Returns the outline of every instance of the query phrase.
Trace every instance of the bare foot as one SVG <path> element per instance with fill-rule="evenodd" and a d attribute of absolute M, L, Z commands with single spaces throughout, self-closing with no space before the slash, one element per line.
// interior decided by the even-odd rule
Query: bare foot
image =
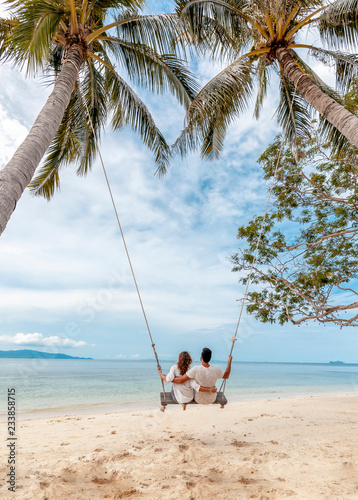
<path fill-rule="evenodd" d="M 185 412 L 186 408 L 186 404 L 182 404 L 183 409 Z"/>

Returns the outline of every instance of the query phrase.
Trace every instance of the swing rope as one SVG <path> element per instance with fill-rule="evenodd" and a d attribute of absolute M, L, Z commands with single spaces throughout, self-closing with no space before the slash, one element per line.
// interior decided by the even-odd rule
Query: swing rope
<path fill-rule="evenodd" d="M 117 221 L 120 232 L 127 257 L 135 286 L 143 315 L 157 364 L 157 368 L 161 370 L 158 356 L 152 336 L 147 317 L 134 271 L 128 249 L 116 206 L 110 185 L 107 173 L 95 132 L 91 116 L 85 99 L 82 92 L 80 80 L 78 77 L 78 83 L 79 93 L 85 106 L 91 128 L 105 178 L 108 190 Z M 296 93 L 296 89 L 291 102 L 289 117 L 288 115 L 279 154 L 277 160 L 266 206 L 260 229 L 259 236 L 256 244 L 253 261 L 251 266 L 241 307 L 234 335 L 231 339 L 232 343 L 230 355 L 232 355 L 238 332 L 250 284 L 253 271 L 253 267 L 256 261 L 257 254 L 261 239 L 271 197 L 277 173 L 278 168 L 287 134 L 289 119 L 292 113 L 293 101 Z M 226 386 L 226 379 L 224 379 L 219 390 L 224 394 Z M 70 59 L 62 59 L 63 64 L 68 62 L 73 63 Z M 164 382 L 161 380 L 164 396 L 165 394 Z M 79 75 L 79 68 L 76 68 Z"/>
<path fill-rule="evenodd" d="M 235 343 L 237 340 L 237 336 L 243 312 L 245 305 L 253 271 L 254 263 L 255 265 L 258 249 L 260 244 L 264 226 L 269 206 L 274 185 L 276 180 L 277 172 L 281 157 L 284 145 L 286 140 L 289 122 L 289 119 L 292 113 L 292 109 L 293 103 L 296 93 L 296 88 L 291 101 L 289 114 L 287 118 L 282 139 L 281 145 L 277 159 L 273 176 L 266 205 L 265 212 L 262 221 L 258 238 L 256 244 L 253 260 L 251 265 L 243 299 L 234 335 L 231 339 L 232 343 L 230 353 L 229 355 L 231 356 L 234 348 Z M 226 386 L 226 380 L 228 379 L 223 379 L 219 391 L 224 394 Z"/>
<path fill-rule="evenodd" d="M 150 338 L 151 344 L 155 357 L 157 364 L 157 368 L 161 371 L 161 367 L 159 362 L 159 358 L 155 348 L 155 344 L 153 340 L 149 324 L 140 292 L 129 253 L 125 238 L 120 221 L 117 209 L 114 198 L 112 192 L 107 173 L 102 156 L 95 132 L 93 124 L 86 101 L 83 95 L 81 87 L 80 79 L 78 77 L 78 83 L 79 93 L 84 104 L 86 109 L 93 135 L 105 178 L 108 190 L 119 228 L 123 243 L 133 279 L 137 293 L 143 315 L 148 333 Z M 161 380 L 163 391 L 165 396 L 165 391 L 164 384 L 163 380 Z"/>

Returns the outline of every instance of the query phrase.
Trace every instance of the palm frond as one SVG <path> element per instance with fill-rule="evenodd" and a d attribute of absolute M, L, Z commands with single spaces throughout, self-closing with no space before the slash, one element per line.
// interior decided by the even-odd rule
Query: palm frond
<path fill-rule="evenodd" d="M 262 107 L 264 99 L 267 93 L 267 88 L 269 81 L 269 73 L 267 63 L 264 58 L 260 58 L 258 62 L 257 69 L 257 74 L 258 86 L 256 99 L 254 111 L 254 118 L 259 119 L 260 114 Z"/>
<path fill-rule="evenodd" d="M 214 58 L 219 56 L 227 59 L 235 54 L 237 58 L 237 51 L 235 47 L 236 42 L 217 20 L 206 17 L 200 26 L 200 43 L 193 35 L 191 31 L 187 16 L 183 16 L 179 17 L 176 13 L 159 15 L 141 16 L 131 11 L 127 11 L 116 19 L 124 21 L 117 28 L 117 37 L 124 41 L 136 44 L 144 44 L 162 54 L 171 53 L 176 53 L 178 57 L 191 57 L 195 55 L 195 51 L 209 55 Z"/>
<path fill-rule="evenodd" d="M 150 112 L 141 100 L 129 85 L 116 73 L 108 71 L 106 78 L 106 87 L 108 90 L 111 108 L 113 113 L 112 120 L 112 126 L 115 131 L 128 124 L 141 138 L 150 150 L 154 153 L 157 166 L 157 171 L 159 175 L 163 175 L 166 171 L 169 165 L 170 153 L 170 149 L 161 133 L 155 124 Z"/>
<path fill-rule="evenodd" d="M 140 8 L 145 5 L 145 0 L 91 0 L 91 4 L 92 8 L 96 13 L 100 14 L 101 12 L 109 10 L 109 9 L 122 11 L 126 9 L 131 9 Z"/>
<path fill-rule="evenodd" d="M 207 157 L 218 157 L 221 151 L 226 130 L 232 120 L 245 110 L 251 97 L 253 86 L 253 71 L 252 62 L 245 56 L 231 64 L 209 82 L 199 93 L 193 101 L 186 115 L 186 126 L 173 146 L 173 151 L 184 156 L 187 152 L 196 148 L 198 144 L 202 145 L 202 156 Z"/>
<path fill-rule="evenodd" d="M 104 77 L 92 62 L 88 59 L 82 72 L 83 78 L 81 89 L 77 84 L 72 94 L 70 102 L 66 110 L 60 127 L 46 155 L 45 162 L 28 187 L 36 196 L 43 196 L 48 199 L 52 197 L 56 189 L 60 188 L 59 170 L 71 163 L 77 163 L 77 175 L 85 175 L 89 171 L 96 156 L 96 145 L 100 138 L 100 132 L 106 124 L 108 110 L 108 101 L 107 90 Z M 87 109 L 90 116 L 89 120 Z"/>
<path fill-rule="evenodd" d="M 64 56 L 64 48 L 58 45 L 54 45 L 49 55 L 49 68 L 53 69 L 54 75 L 56 79 L 62 68 L 62 60 Z"/>
<path fill-rule="evenodd" d="M 226 135 L 226 128 L 225 123 L 222 123 L 223 120 L 213 119 L 206 127 L 202 134 L 203 138 L 201 147 L 200 149 L 201 153 L 201 157 L 211 160 L 218 160 L 223 149 Z"/>
<path fill-rule="evenodd" d="M 5 61 L 12 58 L 11 49 L 11 36 L 14 28 L 19 22 L 13 17 L 10 19 L 4 19 L 0 18 L 0 60 Z"/>
<path fill-rule="evenodd" d="M 229 63 L 239 57 L 242 44 L 237 42 L 231 32 L 226 29 L 215 19 L 207 17 L 203 18 L 202 23 L 196 30 L 196 36 L 194 36 L 190 27 L 186 16 L 182 16 L 182 20 L 187 27 L 187 34 L 185 42 L 191 44 L 188 46 L 195 48 L 196 53 L 213 60 L 218 60 Z M 189 52 L 190 57 L 193 52 Z M 184 56 L 186 56 L 185 49 L 184 51 Z M 184 44 L 184 49 L 187 47 Z"/>
<path fill-rule="evenodd" d="M 244 0 L 176 0 L 176 11 L 180 17 L 184 17 L 189 24 L 194 37 L 198 44 L 205 42 L 205 30 L 203 30 L 209 19 L 213 20 L 224 29 L 235 42 L 236 49 L 253 43 L 253 32 L 248 28 L 247 17 L 244 13 L 245 7 L 248 3 Z"/>
<path fill-rule="evenodd" d="M 276 111 L 278 123 L 281 125 L 288 140 L 294 142 L 300 137 L 309 135 L 311 124 L 311 119 L 310 114 L 307 108 L 307 103 L 297 91 L 289 79 L 280 71 L 280 98 L 279 105 Z"/>
<path fill-rule="evenodd" d="M 358 0 L 336 0 L 328 7 L 322 13 L 318 21 L 318 25 L 322 41 L 332 47 L 341 48 L 355 48 L 358 41 Z"/>
<path fill-rule="evenodd" d="M 11 2 L 17 6 L 15 13 L 18 23 L 12 30 L 11 40 L 11 44 L 14 60 L 21 65 L 26 61 L 28 71 L 33 72 L 44 67 L 48 62 L 53 39 L 62 17 L 65 11 L 61 5 L 57 3 L 44 0 L 39 0 L 36 2 Z"/>
<path fill-rule="evenodd" d="M 86 175 L 91 168 L 96 155 L 96 144 L 100 139 L 100 133 L 106 124 L 108 113 L 108 91 L 106 84 L 105 77 L 95 63 L 88 59 L 86 62 L 84 74 L 81 86 L 81 111 L 85 124 L 85 134 L 84 138 L 80 164 L 77 170 L 77 175 Z M 92 126 L 94 130 L 93 134 Z"/>
<path fill-rule="evenodd" d="M 136 12 L 130 11 L 126 11 L 116 19 L 126 21 L 116 27 L 116 37 L 128 43 L 145 45 L 162 54 L 171 53 L 177 40 L 182 40 L 186 34 L 186 30 L 176 14 L 150 15 L 146 16 L 140 15 Z"/>
<path fill-rule="evenodd" d="M 162 93 L 167 90 L 179 100 L 187 109 L 199 88 L 195 78 L 187 67 L 181 61 L 171 54 L 161 55 L 149 47 L 142 44 L 137 44 L 128 42 L 124 42 L 118 38 L 110 37 L 109 41 L 113 42 L 110 47 L 116 57 L 125 69 L 132 80 L 141 86 L 145 86 L 151 91 Z M 105 39 L 100 41 L 105 45 L 108 40 Z"/>
<path fill-rule="evenodd" d="M 337 51 L 326 50 L 321 48 L 316 48 L 310 52 L 314 57 L 324 64 L 335 68 L 336 80 L 338 88 L 343 92 L 347 92 L 351 84 L 352 80 L 357 78 L 358 70 L 358 56 L 355 54 L 344 53 Z"/>
<path fill-rule="evenodd" d="M 31 192 L 36 196 L 42 196 L 49 200 L 54 195 L 55 191 L 60 189 L 60 185 L 59 170 L 63 167 L 72 162 L 79 160 L 81 155 L 81 144 L 83 141 L 83 111 L 81 107 L 81 101 L 77 86 L 71 97 L 70 103 L 67 107 L 60 126 L 48 150 L 43 164 L 28 186 Z"/>

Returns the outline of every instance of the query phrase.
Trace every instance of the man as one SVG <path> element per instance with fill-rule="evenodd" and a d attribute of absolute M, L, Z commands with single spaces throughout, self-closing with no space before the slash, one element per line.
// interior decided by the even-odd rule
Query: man
<path fill-rule="evenodd" d="M 212 352 L 209 348 L 203 348 L 201 355 L 201 365 L 192 368 L 187 371 L 186 374 L 180 377 L 174 377 L 173 383 L 181 384 L 193 378 L 202 388 L 210 388 L 216 384 L 217 380 L 221 378 L 228 379 L 231 371 L 232 356 L 229 355 L 227 367 L 225 373 L 220 367 L 213 365 L 209 365 L 209 361 L 211 360 Z M 212 392 L 204 392 L 195 390 L 194 400 L 200 404 L 212 404 L 216 399 L 216 394 Z"/>

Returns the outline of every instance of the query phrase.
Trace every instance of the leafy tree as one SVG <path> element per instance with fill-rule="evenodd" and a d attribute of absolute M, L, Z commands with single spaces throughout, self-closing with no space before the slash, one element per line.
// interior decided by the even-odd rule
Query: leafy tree
<path fill-rule="evenodd" d="M 196 82 L 183 64 L 173 53 L 174 41 L 184 40 L 182 26 L 175 14 L 146 16 L 139 13 L 144 0 L 8 0 L 11 9 L 9 18 L 0 21 L 0 54 L 3 61 L 26 67 L 29 73 L 46 73 L 53 76 L 54 88 L 28 135 L 9 162 L 0 172 L 0 234 L 2 233 L 22 193 L 33 177 L 36 168 L 47 150 L 47 154 L 43 164 L 31 185 L 31 189 L 37 194 L 50 198 L 60 185 L 59 170 L 64 166 L 73 162 L 77 163 L 77 172 L 81 175 L 88 173 L 95 155 L 96 143 L 110 116 L 112 126 L 115 131 L 128 124 L 138 133 L 143 141 L 154 153 L 159 173 L 165 173 L 171 152 L 146 106 L 122 76 L 127 73 L 133 82 L 156 92 L 170 91 L 187 109 L 196 92 Z M 93 133 L 87 113 L 87 107 L 94 127 Z M 116 65 L 121 69 L 121 75 Z"/>
<path fill-rule="evenodd" d="M 352 0 L 339 0 L 330 4 L 317 0 L 177 0 L 179 15 L 190 20 L 192 33 L 199 46 L 205 38 L 205 28 L 208 22 L 215 24 L 217 32 L 224 34 L 220 51 L 214 44 L 212 55 L 229 64 L 201 90 L 191 104 L 186 117 L 186 126 L 174 146 L 175 151 L 183 154 L 200 146 L 203 157 L 218 157 L 223 146 L 226 130 L 230 123 L 246 109 L 255 89 L 256 95 L 254 114 L 258 118 L 274 72 L 278 77 L 280 98 L 277 113 L 278 122 L 285 128 L 285 134 L 291 140 L 295 140 L 306 134 L 310 126 L 312 113 L 315 109 L 321 115 L 323 131 L 331 134 L 331 138 L 341 148 L 343 143 L 342 135 L 358 148 L 358 118 L 346 109 L 341 95 L 325 84 L 299 54 L 300 49 L 308 50 L 310 54 L 327 64 L 335 66 L 339 90 L 345 94 L 355 76 L 358 65 L 357 55 L 347 52 L 348 48 L 357 47 L 357 21 L 358 17 L 357 2 Z M 299 35 L 306 35 L 308 27 L 315 30 L 316 40 L 320 35 L 324 43 L 330 42 L 330 49 L 300 42 Z M 345 48 L 346 52 L 331 49 L 336 47 Z"/>
<path fill-rule="evenodd" d="M 354 147 L 343 157 L 331 153 L 331 148 L 320 141 L 320 135 L 316 134 L 311 137 L 302 138 L 294 148 L 282 145 L 282 138 L 278 136 L 258 160 L 265 172 L 265 179 L 272 179 L 278 161 L 277 173 L 272 193 L 274 201 L 264 222 L 262 236 L 251 278 L 255 289 L 248 294 L 247 311 L 263 322 L 278 322 L 282 325 L 288 321 L 296 325 L 311 319 L 324 323 L 331 322 L 341 326 L 358 326 L 358 315 L 355 311 L 358 307 L 358 292 L 354 290 L 358 273 L 358 160 Z M 247 283 L 263 218 L 255 215 L 247 225 L 239 228 L 237 237 L 245 243 L 245 248 L 231 258 L 234 264 L 233 271 L 240 271 L 240 282 Z"/>

